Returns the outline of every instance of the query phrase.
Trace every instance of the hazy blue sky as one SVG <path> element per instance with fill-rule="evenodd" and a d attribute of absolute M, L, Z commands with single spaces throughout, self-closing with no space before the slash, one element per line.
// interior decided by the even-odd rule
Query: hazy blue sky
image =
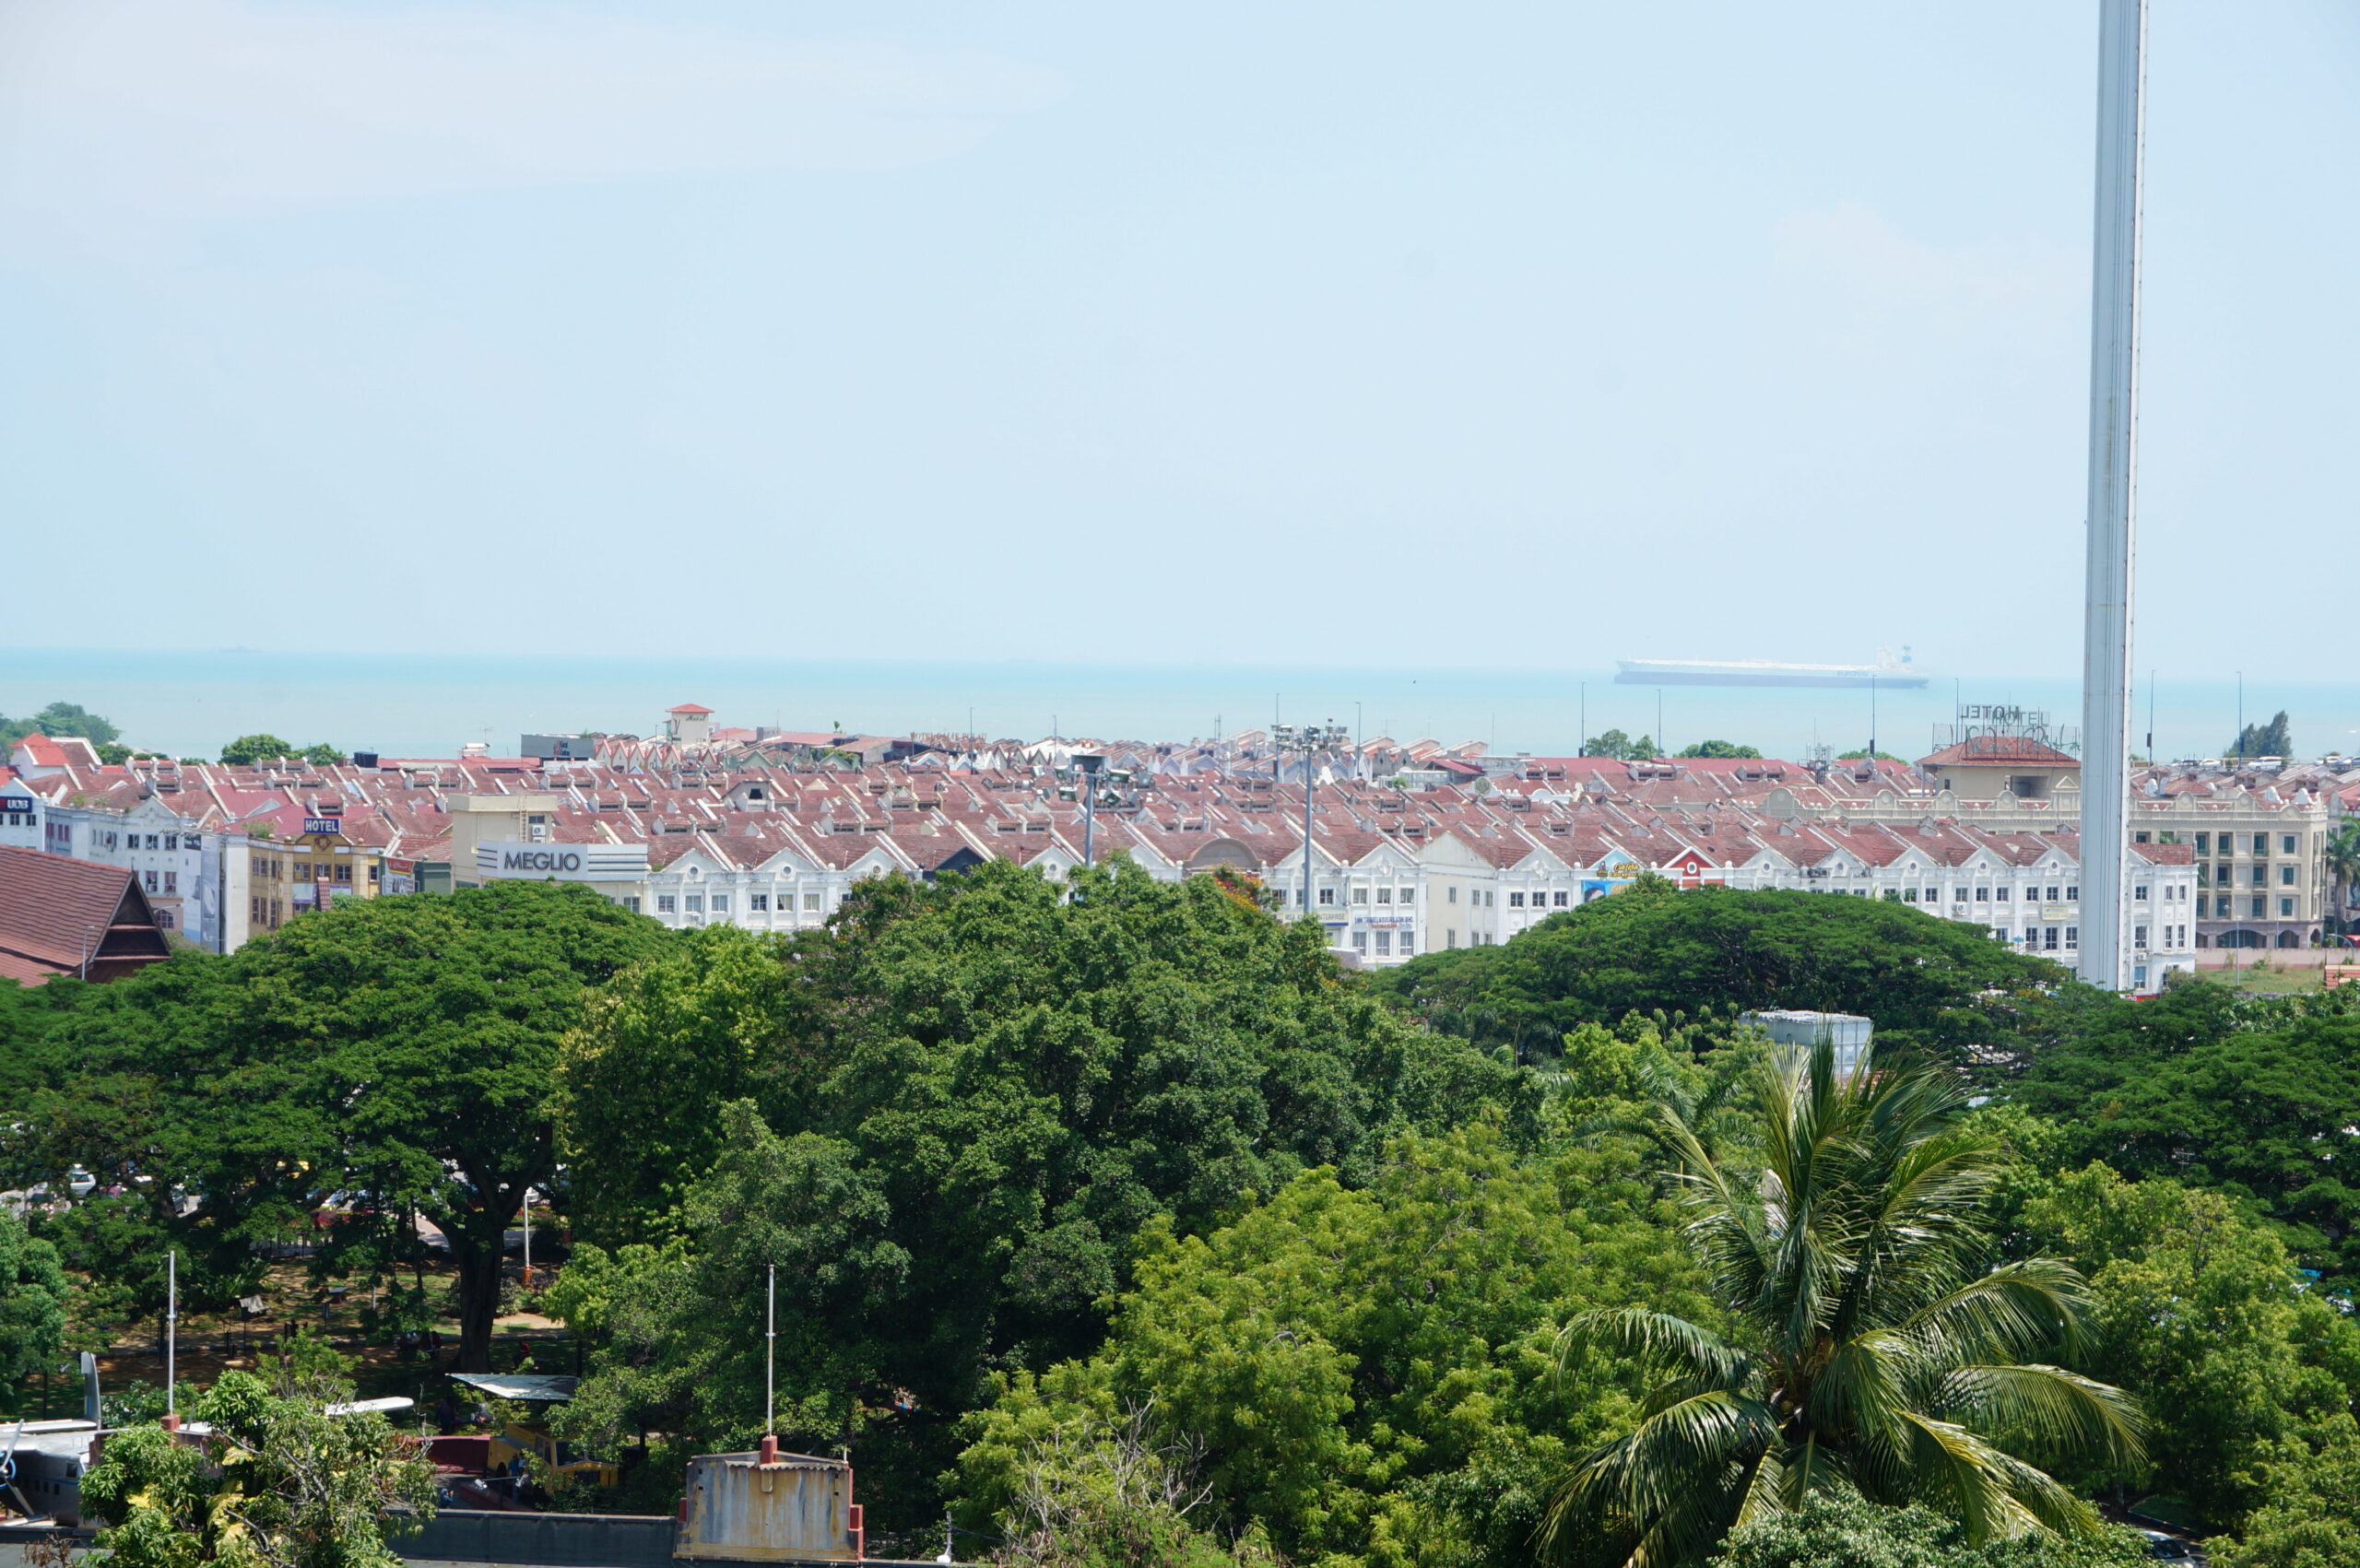
<path fill-rule="evenodd" d="M 1353 4 L 300 4 L 288 0 L 0 0 L 0 644 L 604 650 L 804 655 L 1595 666 L 1614 656 L 1863 657 L 1903 642 L 1942 672 L 2071 674 L 2078 666 L 2095 0 L 1403 5 Z M 2349 596 L 2350 463 L 2360 419 L 2354 154 L 2360 134 L 2360 10 L 2346 0 L 2155 0 L 2152 32 L 2140 663 L 2175 673 L 2308 669 Z"/>

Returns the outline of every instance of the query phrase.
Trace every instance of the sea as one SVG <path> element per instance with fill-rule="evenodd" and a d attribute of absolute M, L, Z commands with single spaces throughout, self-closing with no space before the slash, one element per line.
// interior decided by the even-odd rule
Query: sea
<path fill-rule="evenodd" d="M 1583 737 L 1616 728 L 1670 751 L 1707 739 L 1728 740 L 1792 759 L 1821 744 L 1841 752 L 1868 747 L 1914 759 L 1941 741 L 1961 703 L 2045 709 L 2058 725 L 2079 725 L 2079 673 L 2049 678 L 1936 673 L 1916 691 L 1617 685 L 1612 669 L 1188 665 L 395 653 L 22 648 L 0 651 L 0 715 L 23 717 L 59 699 L 108 716 L 134 744 L 183 757 L 214 757 L 228 739 L 255 732 L 392 757 L 451 756 L 470 741 L 513 755 L 525 733 L 656 733 L 669 706 L 695 701 L 714 710 L 715 725 L 890 735 L 940 731 L 1029 741 L 1049 737 L 1188 741 L 1283 722 L 1339 724 L 1363 737 L 1486 742 L 1495 752 L 1573 755 Z M 2155 679 L 2134 694 L 2133 749 L 2167 758 L 2218 756 L 2233 746 L 2239 721 L 2260 722 L 2285 709 L 2299 753 L 2360 755 L 2360 683 L 2228 678 Z"/>

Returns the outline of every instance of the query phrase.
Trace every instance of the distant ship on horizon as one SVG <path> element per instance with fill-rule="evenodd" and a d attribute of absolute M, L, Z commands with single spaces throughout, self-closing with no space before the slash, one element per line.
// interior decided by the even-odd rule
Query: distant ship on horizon
<path fill-rule="evenodd" d="M 1913 666 L 1909 648 L 1904 647 L 1898 658 L 1882 650 L 1878 663 L 1867 665 L 1807 664 L 1752 661 L 1618 660 L 1617 685 L 1693 685 L 1728 687 L 1923 689 L 1930 678 Z"/>

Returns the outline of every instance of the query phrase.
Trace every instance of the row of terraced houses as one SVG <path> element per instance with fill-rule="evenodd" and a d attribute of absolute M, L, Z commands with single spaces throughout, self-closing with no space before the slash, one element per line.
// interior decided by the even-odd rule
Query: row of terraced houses
<path fill-rule="evenodd" d="M 1088 749 L 1103 769 L 1087 779 L 1073 766 L 1080 744 L 769 736 L 714 729 L 689 704 L 655 741 L 585 741 L 576 756 L 357 758 L 333 765 L 101 764 L 83 742 L 27 739 L 0 780 L 0 842 L 124 867 L 141 883 L 159 923 L 198 946 L 223 951 L 335 899 L 452 888 L 517 876 L 580 881 L 667 925 L 792 929 L 822 923 L 862 878 L 899 874 L 930 878 L 997 857 L 1056 877 L 1118 854 L 1163 879 L 1226 869 L 1260 879 L 1283 907 L 1312 910 L 1351 961 L 1383 966 L 1436 949 L 1491 944 L 1649 872 L 1681 882 L 1891 900 L 1982 926 L 2014 947 L 2070 961 L 2079 939 L 2076 768 L 2061 752 L 1810 766 L 1775 760 L 1490 757 L 1480 748 L 1378 742 L 1308 759 L 1277 759 L 1256 731 L 1202 746 L 1115 742 Z M 2360 796 L 2360 771 L 2311 765 L 2148 770 L 2136 781 L 2130 883 L 2134 981 L 2148 984 L 2217 948 L 2312 947 L 2339 923 L 2323 860 L 2328 832 Z M 1304 789 L 1312 792 L 1308 887 L 1304 856 Z"/>

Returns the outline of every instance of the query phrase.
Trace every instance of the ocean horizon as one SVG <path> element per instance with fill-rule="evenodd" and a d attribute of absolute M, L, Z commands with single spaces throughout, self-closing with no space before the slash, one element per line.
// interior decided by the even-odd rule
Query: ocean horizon
<path fill-rule="evenodd" d="M 667 708 L 691 701 L 714 709 L 715 724 L 890 734 L 952 731 L 1030 740 L 1051 735 L 1181 742 L 1284 721 L 1339 723 L 1363 736 L 1483 741 L 1496 751 L 1564 756 L 1607 729 L 1654 737 L 1666 750 L 1721 738 L 1791 758 L 1820 743 L 1841 752 L 1868 745 L 1907 758 L 1924 754 L 1961 701 L 2047 709 L 2059 725 L 2079 725 L 2079 679 L 1934 673 L 1918 690 L 1618 686 L 1611 669 L 1436 669 L 1280 666 L 518 654 L 18 648 L 0 651 L 0 714 L 22 718 L 54 700 L 77 702 L 114 721 L 130 742 L 179 756 L 214 756 L 230 738 L 254 732 L 391 756 L 450 756 L 469 741 L 512 755 L 523 733 L 656 732 Z M 2247 679 L 2242 702 L 2248 723 L 2286 709 L 2299 752 L 2360 754 L 2360 688 L 2350 683 Z M 2153 705 L 2156 751 L 2165 757 L 2216 756 L 2235 742 L 2239 693 L 2233 678 L 2156 682 Z M 2151 694 L 2142 690 L 2134 701 L 2133 746 L 2143 749 Z"/>

